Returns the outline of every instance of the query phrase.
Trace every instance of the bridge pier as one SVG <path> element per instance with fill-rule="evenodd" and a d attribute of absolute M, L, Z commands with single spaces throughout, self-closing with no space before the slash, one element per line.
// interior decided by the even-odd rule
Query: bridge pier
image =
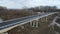
<path fill-rule="evenodd" d="M 41 22 L 43 22 L 43 18 L 40 18 Z"/>
<path fill-rule="evenodd" d="M 45 18 L 46 22 L 47 25 L 48 18 L 47 15 Z"/>
<path fill-rule="evenodd" d="M 30 21 L 30 25 L 33 27 L 35 27 L 35 20 L 31 22 Z"/>
<path fill-rule="evenodd" d="M 40 20 L 36 20 L 36 27 L 38 27 L 38 21 Z"/>
<path fill-rule="evenodd" d="M 30 25 L 33 27 L 38 27 L 38 21 L 40 20 L 35 20 L 31 22 L 30 21 Z"/>
<path fill-rule="evenodd" d="M 35 27 L 35 22 L 36 24 L 35 19 L 32 23 L 32 27 Z"/>
<path fill-rule="evenodd" d="M 48 21 L 46 16 L 46 23 Z"/>

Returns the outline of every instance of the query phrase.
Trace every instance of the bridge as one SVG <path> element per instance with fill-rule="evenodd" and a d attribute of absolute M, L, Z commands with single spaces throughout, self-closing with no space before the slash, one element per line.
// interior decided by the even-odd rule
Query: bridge
<path fill-rule="evenodd" d="M 46 17 L 50 15 L 57 14 L 58 12 L 48 12 L 48 13 L 43 13 L 43 14 L 36 14 L 36 15 L 31 15 L 31 16 L 22 17 L 22 18 L 11 19 L 11 20 L 4 21 L 2 23 L 0 23 L 0 33 L 4 33 L 14 28 L 14 27 L 20 26 L 20 25 L 26 24 L 26 23 L 30 23 L 30 25 L 32 25 L 32 27 L 38 27 L 38 22 L 40 18 Z M 36 26 L 34 26 L 35 25 L 34 22 L 36 22 Z M 33 23 L 33 26 L 32 23 Z M 33 21 L 33 22 L 32 21 Z"/>
<path fill-rule="evenodd" d="M 51 32 L 51 29 L 53 33 L 54 32 L 56 34 L 60 34 L 60 22 L 57 21 L 60 21 L 60 20 L 57 19 L 60 19 L 59 15 L 58 17 L 57 15 L 53 20 L 51 24 L 49 25 L 50 29 Z"/>

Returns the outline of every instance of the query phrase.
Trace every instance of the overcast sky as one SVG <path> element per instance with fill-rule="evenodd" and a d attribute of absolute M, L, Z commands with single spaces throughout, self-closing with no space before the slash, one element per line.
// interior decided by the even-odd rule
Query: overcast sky
<path fill-rule="evenodd" d="M 8 8 L 18 8 L 19 9 L 25 7 L 32 7 L 39 6 L 43 5 L 43 6 L 47 5 L 52 6 L 58 6 L 56 7 L 60 8 L 60 0 L 0 0 L 0 6 L 4 6 Z"/>

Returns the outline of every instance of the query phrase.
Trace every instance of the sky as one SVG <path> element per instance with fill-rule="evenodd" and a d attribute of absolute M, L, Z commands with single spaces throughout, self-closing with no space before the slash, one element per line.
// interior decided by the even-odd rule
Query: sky
<path fill-rule="evenodd" d="M 51 6 L 58 6 L 56 7 L 60 8 L 60 0 L 0 0 L 0 6 L 4 6 L 4 7 L 16 9 L 24 8 L 28 7 L 27 8 L 39 6 L 48 6 L 46 5 Z"/>

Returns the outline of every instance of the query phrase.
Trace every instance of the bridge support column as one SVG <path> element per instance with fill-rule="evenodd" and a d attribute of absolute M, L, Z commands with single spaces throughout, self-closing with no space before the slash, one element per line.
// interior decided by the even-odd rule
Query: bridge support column
<path fill-rule="evenodd" d="M 35 27 L 35 21 L 32 22 L 32 27 Z"/>
<path fill-rule="evenodd" d="M 38 21 L 40 20 L 35 20 L 31 22 L 30 21 L 30 25 L 33 27 L 38 27 Z"/>
<path fill-rule="evenodd" d="M 43 18 L 39 18 L 41 19 L 41 22 L 43 22 Z"/>
<path fill-rule="evenodd" d="M 32 22 L 30 22 L 31 27 L 32 26 Z"/>
<path fill-rule="evenodd" d="M 31 21 L 33 22 L 30 22 L 30 25 L 33 27 L 35 27 L 35 21 Z"/>
<path fill-rule="evenodd" d="M 48 21 L 47 18 L 46 16 L 46 21 Z"/>
<path fill-rule="evenodd" d="M 36 27 L 38 27 L 38 21 L 40 20 L 36 20 Z"/>
<path fill-rule="evenodd" d="M 48 21 L 46 16 L 46 23 Z"/>

